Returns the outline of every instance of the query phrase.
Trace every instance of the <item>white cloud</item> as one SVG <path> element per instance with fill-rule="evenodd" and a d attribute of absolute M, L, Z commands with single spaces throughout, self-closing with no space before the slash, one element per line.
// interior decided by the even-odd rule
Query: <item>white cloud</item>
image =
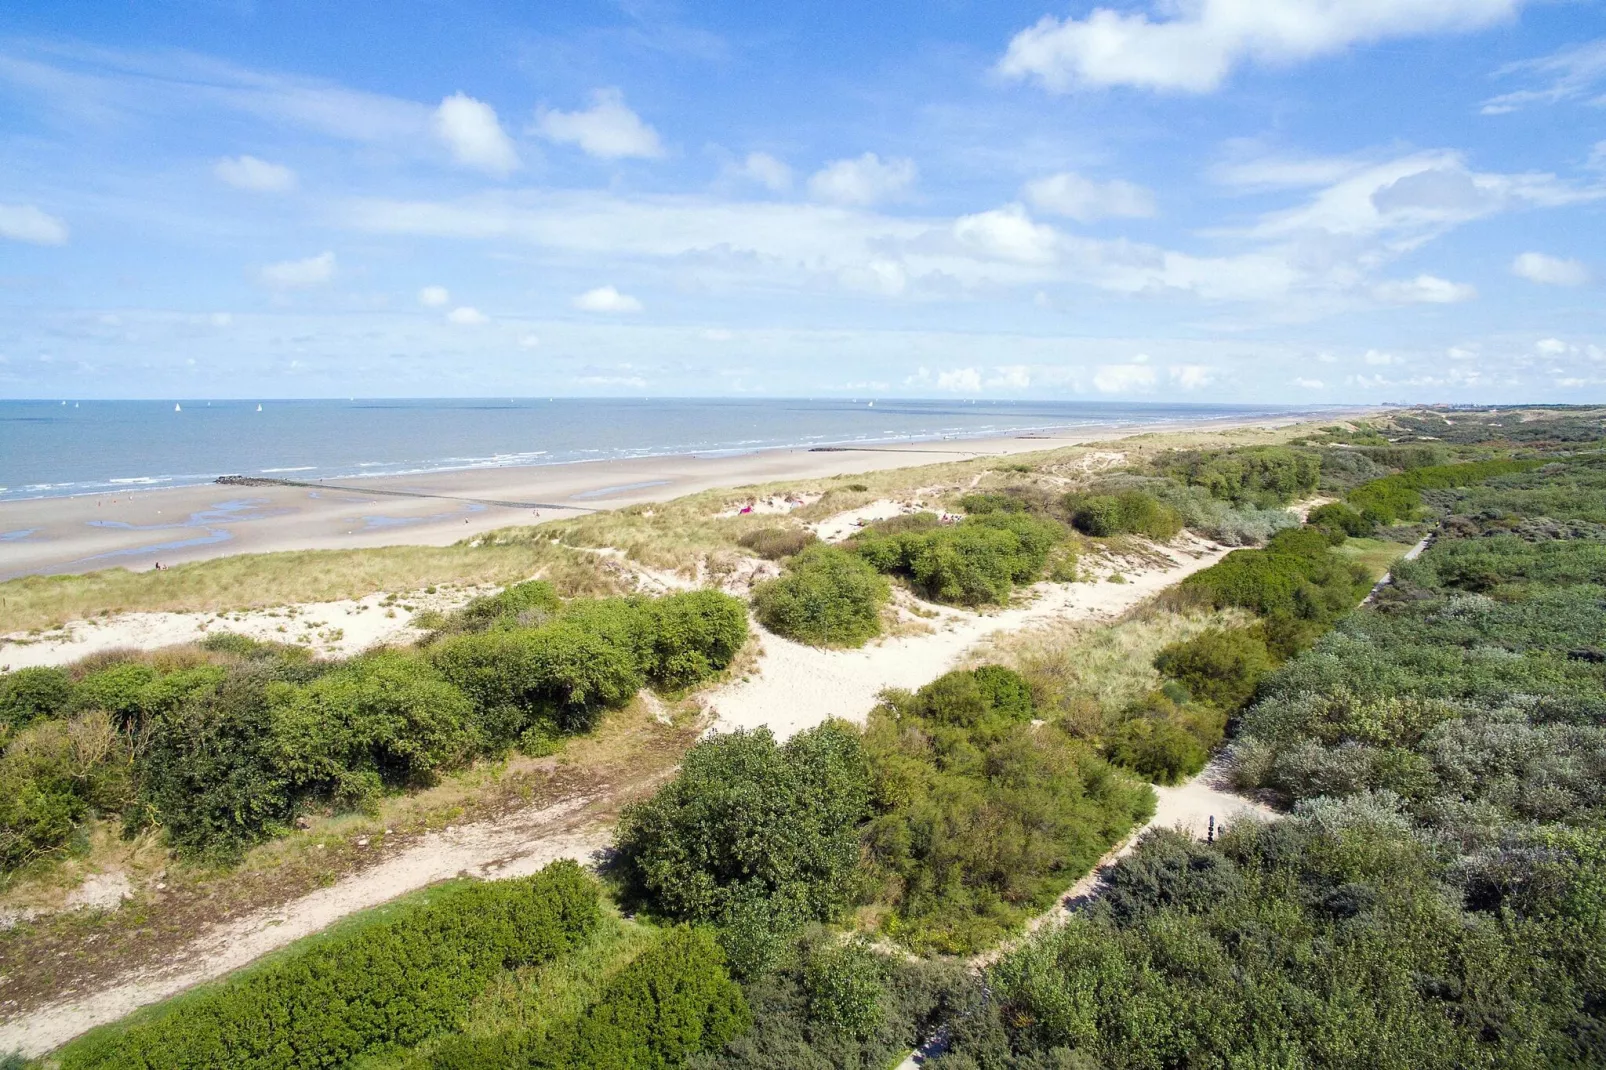
<path fill-rule="evenodd" d="M 1379 300 L 1393 304 L 1415 304 L 1419 303 L 1440 304 L 1457 303 L 1471 300 L 1477 296 L 1477 289 L 1469 284 L 1457 283 L 1427 274 L 1421 274 L 1412 279 L 1402 280 L 1389 280 L 1373 286 L 1373 294 Z"/>
<path fill-rule="evenodd" d="M 460 306 L 448 313 L 446 319 L 452 324 L 464 326 L 478 326 L 489 322 L 489 317 L 477 309 L 469 306 Z"/>
<path fill-rule="evenodd" d="M 1546 355 L 1558 355 L 1568 352 L 1571 348 L 1566 342 L 1555 338 L 1545 338 L 1535 343 L 1535 350 Z"/>
<path fill-rule="evenodd" d="M 443 307 L 450 302 L 450 294 L 446 287 L 431 284 L 420 289 L 418 293 L 418 302 L 425 307 Z"/>
<path fill-rule="evenodd" d="M 758 183 L 775 192 L 781 192 L 790 188 L 793 180 L 791 168 L 778 158 L 763 152 L 750 152 L 736 172 L 742 177 Z"/>
<path fill-rule="evenodd" d="M 1364 363 L 1370 366 L 1387 366 L 1396 362 L 1393 354 L 1373 349 L 1367 351 L 1363 356 Z"/>
<path fill-rule="evenodd" d="M 212 326 L 221 328 L 231 326 L 233 322 L 233 318 L 231 314 L 226 312 L 214 312 L 209 317 L 209 321 Z"/>
<path fill-rule="evenodd" d="M 614 286 L 608 285 L 589 290 L 575 297 L 572 302 L 575 308 L 583 311 L 615 314 L 620 313 L 636 313 L 643 310 L 643 305 L 637 298 L 620 292 Z"/>
<path fill-rule="evenodd" d="M 238 157 L 220 159 L 215 164 L 213 170 L 216 177 L 230 186 L 254 192 L 281 193 L 293 190 L 297 184 L 297 177 L 294 171 L 288 167 L 268 162 L 250 155 L 242 155 Z"/>
<path fill-rule="evenodd" d="M 1548 77 L 1550 83 L 1541 89 L 1520 90 L 1491 98 L 1480 108 L 1483 114 L 1492 115 L 1512 112 L 1530 104 L 1553 104 L 1570 101 L 1580 101 L 1598 106 L 1606 104 L 1606 94 L 1596 94 L 1600 84 L 1606 77 L 1606 38 L 1568 47 L 1545 57 L 1511 64 L 1496 72 L 1501 75 L 1528 73 Z"/>
<path fill-rule="evenodd" d="M 304 288 L 324 284 L 332 279 L 336 269 L 336 256 L 331 250 L 318 255 L 300 260 L 281 261 L 263 266 L 258 273 L 259 282 L 272 289 L 289 289 Z"/>
<path fill-rule="evenodd" d="M 12 240 L 42 245 L 60 245 L 66 243 L 69 232 L 66 222 L 31 205 L 18 205 L 0 204 L 0 237 Z"/>
<path fill-rule="evenodd" d="M 1171 17 L 1152 22 L 1148 15 L 1097 8 L 1085 19 L 1045 17 L 1013 38 L 998 67 L 1005 76 L 1036 80 L 1054 92 L 1076 88 L 1124 85 L 1160 90 L 1207 92 L 1218 88 L 1233 68 L 1243 63 L 1284 64 L 1339 52 L 1354 44 L 1433 33 L 1467 31 L 1491 25 L 1513 16 L 1523 0 L 1195 0 L 1189 3 L 1165 3 L 1160 10 Z"/>
<path fill-rule="evenodd" d="M 662 157 L 665 153 L 657 132 L 625 104 L 622 92 L 614 87 L 593 91 L 591 108 L 569 112 L 545 110 L 538 113 L 537 128 L 542 135 L 555 142 L 578 145 L 587 155 L 605 159 Z"/>
<path fill-rule="evenodd" d="M 913 184 L 917 176 L 916 165 L 910 159 L 892 158 L 884 161 L 872 151 L 857 158 L 836 160 L 814 174 L 809 181 L 810 194 L 816 199 L 846 205 L 867 206 L 900 194 Z"/>
<path fill-rule="evenodd" d="M 1002 208 L 960 217 L 953 225 L 954 237 L 965 247 L 983 256 L 1029 264 L 1044 264 L 1054 260 L 1058 234 L 1050 226 L 1034 223 L 1020 204 L 1012 204 Z"/>
<path fill-rule="evenodd" d="M 443 99 L 434 114 L 434 127 L 437 137 L 447 146 L 457 163 L 503 178 L 519 166 L 519 158 L 511 140 L 503 129 L 494 110 L 490 105 L 459 92 Z"/>
<path fill-rule="evenodd" d="M 730 341 L 735 337 L 734 332 L 723 328 L 706 328 L 701 331 L 701 337 L 706 340 L 721 343 Z"/>
<path fill-rule="evenodd" d="M 1005 365 L 994 368 L 996 374 L 987 380 L 986 385 L 991 388 L 1001 388 L 1015 390 L 1024 390 L 1030 387 L 1032 381 L 1030 368 L 1025 365 Z"/>
<path fill-rule="evenodd" d="M 1186 391 L 1199 389 L 1210 384 L 1215 378 L 1214 370 L 1208 366 L 1196 364 L 1187 364 L 1183 365 L 1171 365 L 1167 371 L 1169 381 L 1175 386 Z"/>
<path fill-rule="evenodd" d="M 981 375 L 974 366 L 939 372 L 936 379 L 937 389 L 956 393 L 980 393 L 982 385 Z"/>
<path fill-rule="evenodd" d="M 1151 217 L 1157 213 L 1153 195 L 1143 187 L 1120 179 L 1101 183 L 1071 172 L 1063 172 L 1027 183 L 1024 192 L 1026 199 L 1039 210 L 1069 217 L 1085 223 L 1108 217 L 1140 218 Z"/>
<path fill-rule="evenodd" d="M 1511 265 L 1511 271 L 1518 276 L 1539 284 L 1561 286 L 1579 286 L 1588 282 L 1590 277 L 1589 271 L 1583 263 L 1577 260 L 1559 258 L 1536 252 L 1524 252 L 1516 257 Z"/>
<path fill-rule="evenodd" d="M 1316 390 L 1325 388 L 1324 382 L 1318 379 L 1314 379 L 1302 377 L 1295 377 L 1292 381 L 1293 384 L 1302 388 Z"/>
<path fill-rule="evenodd" d="M 539 348 L 541 344 L 541 340 L 538 335 L 531 333 L 526 333 L 518 338 L 517 343 L 520 348 L 525 349 L 534 349 Z"/>
<path fill-rule="evenodd" d="M 1146 355 L 1139 355 L 1133 363 L 1100 365 L 1096 370 L 1093 379 L 1094 386 L 1099 392 L 1110 393 L 1144 392 L 1153 388 L 1158 378 L 1154 369 L 1148 365 Z"/>

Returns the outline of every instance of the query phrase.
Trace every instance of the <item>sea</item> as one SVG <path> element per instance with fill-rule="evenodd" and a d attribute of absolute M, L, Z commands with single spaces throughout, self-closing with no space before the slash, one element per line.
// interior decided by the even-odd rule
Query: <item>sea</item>
<path fill-rule="evenodd" d="M 494 399 L 338 400 L 0 401 L 0 500 L 111 493 L 200 484 L 231 474 L 303 480 L 340 479 L 683 454 L 726 455 L 780 447 L 866 446 L 1098 427 L 1135 428 L 1178 420 L 1286 415 L 1297 410 L 1268 406 L 987 400 L 498 398 Z"/>

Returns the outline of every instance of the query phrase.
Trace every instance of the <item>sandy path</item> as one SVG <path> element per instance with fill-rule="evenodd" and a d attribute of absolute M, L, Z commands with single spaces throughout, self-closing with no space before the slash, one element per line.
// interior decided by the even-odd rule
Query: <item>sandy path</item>
<path fill-rule="evenodd" d="M 1281 815 L 1255 800 L 1222 789 L 1225 779 L 1222 759 L 1218 757 L 1192 778 L 1176 786 L 1153 786 L 1157 796 L 1157 809 L 1152 819 L 1105 855 L 1046 912 L 1029 921 L 1023 934 L 972 958 L 971 967 L 979 969 L 987 967 L 1041 929 L 1059 925 L 1096 900 L 1102 892 L 1107 871 L 1134 850 L 1143 833 L 1155 828 L 1178 828 L 1199 839 L 1205 838 L 1211 817 L 1215 818 L 1217 831 L 1248 816 L 1272 821 Z M 946 1026 L 900 1063 L 895 1070 L 916 1070 L 947 1050 L 948 1036 Z"/>
<path fill-rule="evenodd" d="M 28 1056 L 42 1055 L 96 1026 L 121 1018 L 134 1010 L 228 973 L 360 910 L 370 908 L 427 885 L 461 875 L 505 879 L 529 874 L 562 857 L 585 862 L 611 842 L 612 829 L 589 816 L 589 798 L 577 797 L 549 807 L 526 809 L 500 818 L 430 833 L 419 843 L 366 870 L 280 906 L 252 914 L 201 935 L 160 968 L 143 971 L 91 995 L 43 1006 L 0 1025 L 0 1053 L 17 1050 Z"/>
<path fill-rule="evenodd" d="M 1037 597 L 1022 607 L 984 614 L 936 607 L 935 633 L 887 639 L 857 650 L 823 650 L 762 633 L 763 654 L 758 669 L 745 680 L 727 686 L 705 698 L 705 707 L 717 715 L 715 730 L 724 731 L 767 725 L 781 740 L 833 717 L 863 722 L 883 688 L 917 688 L 952 668 L 973 645 L 995 633 L 1018 630 L 1053 619 L 1094 620 L 1114 618 L 1196 571 L 1213 564 L 1229 551 L 1186 542 L 1183 548 L 1166 550 L 1169 566 L 1128 574 L 1128 583 L 1041 584 L 1032 590 Z"/>

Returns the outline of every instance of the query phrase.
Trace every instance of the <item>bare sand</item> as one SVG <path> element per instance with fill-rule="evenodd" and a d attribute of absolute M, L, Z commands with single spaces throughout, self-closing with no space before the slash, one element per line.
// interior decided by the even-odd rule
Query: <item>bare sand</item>
<path fill-rule="evenodd" d="M 777 449 L 741 455 L 683 455 L 624 460 L 483 469 L 336 481 L 318 487 L 205 485 L 105 495 L 0 502 L 0 532 L 27 534 L 0 542 L 0 579 L 39 573 L 81 572 L 118 567 L 140 570 L 242 553 L 410 545 L 446 545 L 485 531 L 576 515 L 581 512 L 670 499 L 705 490 L 787 480 L 820 478 L 990 456 L 1005 456 L 1142 433 L 1288 425 L 1305 417 L 1294 414 L 1269 418 L 1183 422 L 1139 428 L 1092 427 L 1011 437 L 902 443 L 828 451 Z M 427 497 L 392 496 L 398 491 Z"/>

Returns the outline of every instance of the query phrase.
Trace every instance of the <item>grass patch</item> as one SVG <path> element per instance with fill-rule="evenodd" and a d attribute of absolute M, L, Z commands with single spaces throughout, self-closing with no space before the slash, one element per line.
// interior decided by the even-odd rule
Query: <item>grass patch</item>
<path fill-rule="evenodd" d="M 1411 548 L 1410 544 L 1367 538 L 1350 538 L 1342 545 L 1335 548 L 1333 552 L 1357 562 L 1367 570 L 1374 583 L 1388 573 L 1394 564 Z"/>

